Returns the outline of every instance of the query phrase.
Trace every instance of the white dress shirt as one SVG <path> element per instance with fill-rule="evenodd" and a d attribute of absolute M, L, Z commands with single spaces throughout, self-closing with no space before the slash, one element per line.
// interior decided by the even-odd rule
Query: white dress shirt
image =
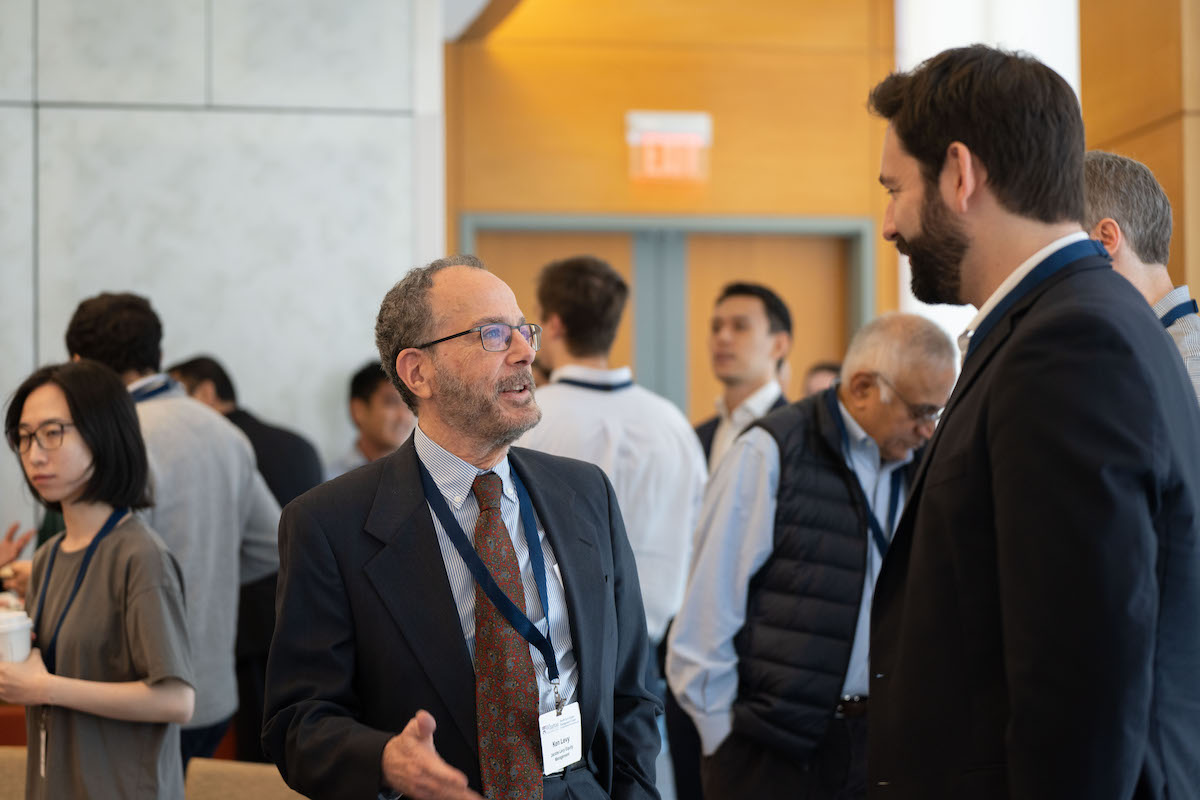
<path fill-rule="evenodd" d="M 976 330 L 993 310 L 1028 274 L 1053 253 L 1071 244 L 1088 239 L 1087 233 L 1080 231 L 1060 238 L 1040 249 L 1015 269 L 1000 285 L 980 308 L 975 316 L 957 340 L 962 360 L 965 363 L 971 338 Z"/>
<path fill-rule="evenodd" d="M 419 423 L 413 437 L 418 456 L 440 490 L 456 520 L 473 545 L 474 530 L 480 509 L 471 488 L 476 476 L 490 471 L 502 478 L 501 516 L 511 538 L 519 566 L 525 597 L 525 614 L 544 636 L 547 632 L 547 617 L 540 600 L 507 456 L 490 470 L 481 470 L 450 453 L 424 434 Z M 539 519 L 536 526 L 545 562 L 550 639 L 557 661 L 560 693 L 566 703 L 573 702 L 579 679 L 561 574 L 554 553 Z M 456 605 L 466 645 L 473 662 L 475 654 L 475 581 L 436 515 L 430 508 L 444 564 Z M 544 657 L 539 649 L 530 644 L 529 648 L 540 696 L 540 714 L 555 709 L 554 688 L 549 679 Z"/>
<path fill-rule="evenodd" d="M 704 754 L 712 754 L 732 730 L 732 707 L 738 689 L 737 656 L 733 638 L 745 623 L 749 582 L 773 552 L 780 458 L 776 440 L 764 429 L 755 426 L 738 438 L 712 478 L 705 494 L 696 540 L 697 551 L 682 608 L 672 628 L 666 668 L 668 680 L 681 705 L 697 725 Z M 887 531 L 892 473 L 911 461 L 911 454 L 903 461 L 882 463 L 877 445 L 839 402 L 839 409 L 847 430 L 849 447 L 842 453 L 855 473 L 882 529 Z M 868 534 L 866 571 L 858 620 L 842 694 L 866 696 L 868 689 L 868 656 L 870 608 L 882 557 Z M 895 518 L 899 521 L 903 496 Z"/>
<path fill-rule="evenodd" d="M 569 365 L 553 370 L 549 384 L 536 389 L 536 399 L 544 414 L 540 423 L 520 439 L 516 445 L 591 462 L 603 469 L 614 487 L 636 563 L 651 642 L 661 641 L 668 622 L 680 606 L 692 551 L 692 534 L 697 520 L 707 474 L 703 453 L 693 430 L 679 409 L 667 400 L 633 383 L 629 367 L 605 370 Z M 624 387 L 609 390 L 568 384 L 562 380 L 577 381 L 599 387 Z"/>
<path fill-rule="evenodd" d="M 708 470 L 710 475 L 717 471 L 717 466 L 728 451 L 738 434 L 750 427 L 750 424 L 767 413 L 783 393 L 777 380 L 769 380 L 757 389 L 732 411 L 725 405 L 725 397 L 717 397 L 717 428 L 713 433 L 712 446 L 708 452 Z"/>

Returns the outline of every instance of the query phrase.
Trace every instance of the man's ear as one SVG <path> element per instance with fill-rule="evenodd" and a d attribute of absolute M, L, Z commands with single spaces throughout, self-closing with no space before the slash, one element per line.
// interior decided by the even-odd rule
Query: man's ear
<path fill-rule="evenodd" d="M 218 399 L 214 382 L 209 379 L 204 379 L 199 382 L 188 392 L 191 397 L 211 407 L 216 407 Z"/>
<path fill-rule="evenodd" d="M 432 388 L 430 381 L 432 374 L 432 360 L 425 351 L 412 348 L 408 348 L 398 353 L 395 365 L 397 377 L 419 400 L 425 400 L 432 396 Z"/>
<path fill-rule="evenodd" d="M 785 331 L 778 331 L 772 335 L 772 341 L 770 353 L 771 360 L 776 362 L 786 357 L 790 352 L 792 345 L 792 336 Z"/>
<path fill-rule="evenodd" d="M 845 384 L 845 395 L 849 400 L 852 408 L 860 408 L 868 399 L 871 391 L 877 382 L 874 373 L 859 370 L 853 373 Z"/>
<path fill-rule="evenodd" d="M 940 183 L 944 194 L 948 194 L 947 203 L 953 210 L 963 213 L 967 211 L 978 190 L 982 187 L 986 180 L 986 174 L 982 164 L 962 142 L 954 141 L 948 147 Z"/>
<path fill-rule="evenodd" d="M 1100 220 L 1090 232 L 1090 237 L 1101 242 L 1111 257 L 1115 256 L 1123 239 L 1123 234 L 1118 223 L 1114 219 L 1106 217 Z"/>
<path fill-rule="evenodd" d="M 558 313 L 542 314 L 542 320 L 543 336 L 555 340 L 561 339 L 565 337 L 565 325 Z"/>

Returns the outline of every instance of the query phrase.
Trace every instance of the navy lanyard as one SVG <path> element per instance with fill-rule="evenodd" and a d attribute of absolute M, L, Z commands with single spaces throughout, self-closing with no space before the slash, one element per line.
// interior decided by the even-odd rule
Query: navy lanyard
<path fill-rule="evenodd" d="M 1022 279 L 996 306 L 976 328 L 972 333 L 964 360 L 964 364 L 982 342 L 989 332 L 1014 305 L 1037 286 L 1059 270 L 1073 262 L 1090 255 L 1099 255 L 1108 260 L 1109 256 L 1103 245 L 1097 241 L 1089 239 L 1075 242 L 1056 251 L 1041 262 Z"/>
<path fill-rule="evenodd" d="M 852 475 L 859 481 L 851 460 L 849 435 L 838 402 L 836 389 L 829 391 L 827 402 L 838 427 L 843 447 L 843 454 Z M 887 522 L 889 535 L 894 530 L 903 486 L 903 469 L 898 466 L 893 471 L 890 477 L 891 481 Z M 872 507 L 873 503 L 868 497 L 867 520 L 876 547 L 881 556 L 885 556 L 891 537 L 884 532 Z M 866 489 L 859 480 L 860 488 L 866 497 Z"/>
<path fill-rule="evenodd" d="M 153 384 L 155 383 L 148 384 L 131 391 L 131 397 L 136 404 L 157 396 L 171 390 L 177 385 L 175 381 L 169 378 L 165 378 L 161 383 Z"/>
<path fill-rule="evenodd" d="M 1195 299 L 1190 299 L 1175 306 L 1160 318 L 1164 328 L 1169 328 L 1176 321 L 1182 317 L 1200 312 L 1200 307 Z"/>
<path fill-rule="evenodd" d="M 100 543 L 115 527 L 128 511 L 126 508 L 115 508 L 99 531 L 91 541 L 86 550 L 70 594 L 54 628 L 52 636 L 47 644 L 41 648 L 44 664 L 50 673 L 55 673 L 57 640 L 65 618 L 75 599 L 91 561 Z M 61 541 L 58 546 L 54 547 L 50 552 L 46 569 L 43 577 L 33 629 L 38 632 L 44 608 L 45 599 L 57 553 L 61 546 Z"/>
<path fill-rule="evenodd" d="M 559 378 L 554 381 L 554 383 L 565 384 L 591 390 L 609 392 L 621 390 L 634 385 L 632 380 L 614 384 L 607 384 L 587 382 L 575 379 Z"/>
<path fill-rule="evenodd" d="M 540 651 L 546 664 L 549 680 L 555 682 L 559 675 L 554 650 L 550 641 L 549 614 L 545 565 L 531 500 L 515 469 L 510 468 L 510 474 L 518 497 L 521 519 L 540 598 L 547 622 L 547 634 L 543 635 L 522 610 L 514 604 L 497 584 L 454 516 L 428 470 L 418 458 L 418 464 L 426 500 L 438 518 L 447 535 L 479 586 L 494 606 L 516 632 Z"/>

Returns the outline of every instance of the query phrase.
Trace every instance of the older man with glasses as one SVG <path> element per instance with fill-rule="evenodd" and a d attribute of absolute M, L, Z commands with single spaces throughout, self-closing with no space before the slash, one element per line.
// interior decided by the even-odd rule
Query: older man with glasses
<path fill-rule="evenodd" d="M 701 768 L 705 797 L 865 798 L 869 617 L 874 583 L 899 516 L 916 462 L 914 451 L 929 439 L 954 382 L 956 350 L 946 333 L 917 315 L 894 313 L 875 319 L 856 334 L 845 357 L 839 384 L 764 417 L 740 436 L 718 467 L 706 492 L 696 539 L 697 552 L 683 605 L 669 639 L 667 674 L 672 688 L 697 725 L 704 755 Z"/>
<path fill-rule="evenodd" d="M 384 297 L 375 327 L 383 368 L 419 419 L 414 435 L 395 453 L 314 489 L 288 506 L 280 525 L 279 615 L 268 666 L 265 747 L 289 785 L 309 797 L 505 798 L 515 800 L 599 797 L 657 800 L 653 767 L 660 743 L 655 718 L 659 703 L 646 686 L 648 650 L 646 624 L 634 561 L 612 486 L 598 466 L 509 446 L 540 419 L 530 367 L 542 330 L 524 319 L 511 290 L 473 257 L 459 255 L 413 270 Z"/>

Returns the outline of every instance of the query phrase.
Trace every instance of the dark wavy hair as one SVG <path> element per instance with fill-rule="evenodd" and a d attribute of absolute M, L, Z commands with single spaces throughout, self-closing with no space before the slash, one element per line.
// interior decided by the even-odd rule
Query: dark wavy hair
<path fill-rule="evenodd" d="M 75 426 L 93 456 L 93 470 L 80 497 L 82 502 L 102 502 L 117 507 L 140 509 L 152 505 L 147 454 L 134 404 L 123 382 L 113 370 L 100 362 L 86 360 L 42 367 L 30 375 L 17 389 L 8 403 L 5 420 L 6 437 L 13 452 L 17 451 L 20 418 L 26 401 L 35 390 L 46 384 L 54 384 L 63 392 Z M 26 477 L 27 484 L 42 505 L 56 511 L 61 510 L 61 503 L 45 501 Z"/>
<path fill-rule="evenodd" d="M 120 374 L 128 371 L 143 372 L 147 371 L 158 372 L 161 364 L 161 341 L 163 333 L 161 322 L 147 298 L 131 293 L 111 293 L 105 292 L 82 301 L 76 309 L 68 325 L 64 339 L 69 355 L 98 361 Z"/>

